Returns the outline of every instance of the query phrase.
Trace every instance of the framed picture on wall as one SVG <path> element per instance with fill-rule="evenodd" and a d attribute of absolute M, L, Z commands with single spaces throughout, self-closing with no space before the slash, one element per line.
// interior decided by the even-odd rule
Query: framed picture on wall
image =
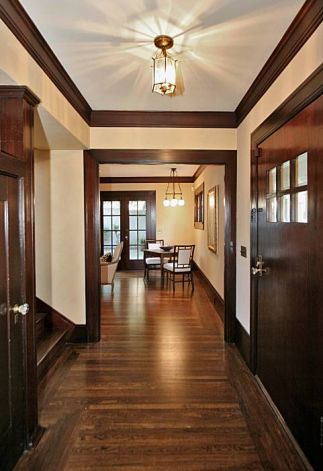
<path fill-rule="evenodd" d="M 207 198 L 207 239 L 208 247 L 212 252 L 217 253 L 218 251 L 218 201 L 219 187 L 215 186 L 208 191 Z"/>
<path fill-rule="evenodd" d="M 204 183 L 202 183 L 194 192 L 194 227 L 197 229 L 204 229 Z"/>

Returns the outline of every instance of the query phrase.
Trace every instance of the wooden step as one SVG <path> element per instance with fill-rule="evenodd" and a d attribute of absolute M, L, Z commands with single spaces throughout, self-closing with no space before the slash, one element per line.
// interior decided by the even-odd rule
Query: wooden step
<path fill-rule="evenodd" d="M 35 327 L 36 341 L 36 345 L 44 335 L 47 328 L 47 320 L 48 314 L 44 312 L 37 312 L 35 318 Z"/>
<path fill-rule="evenodd" d="M 39 340 L 37 344 L 37 372 L 38 380 L 42 379 L 43 377 L 54 364 L 61 354 L 64 349 L 66 343 L 71 332 L 67 327 L 66 329 L 56 329 L 45 331 L 43 336 Z"/>

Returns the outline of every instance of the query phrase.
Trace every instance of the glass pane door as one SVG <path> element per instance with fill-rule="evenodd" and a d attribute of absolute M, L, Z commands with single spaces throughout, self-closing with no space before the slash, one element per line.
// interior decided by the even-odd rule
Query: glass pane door
<path fill-rule="evenodd" d="M 109 252 L 113 254 L 115 247 L 120 243 L 121 237 L 121 206 L 120 201 L 103 201 L 102 209 L 103 229 L 103 253 Z"/>
<path fill-rule="evenodd" d="M 147 236 L 146 237 L 147 223 L 147 208 L 146 201 L 142 200 L 130 200 L 128 204 L 129 230 L 129 260 L 143 260 L 143 250 Z"/>

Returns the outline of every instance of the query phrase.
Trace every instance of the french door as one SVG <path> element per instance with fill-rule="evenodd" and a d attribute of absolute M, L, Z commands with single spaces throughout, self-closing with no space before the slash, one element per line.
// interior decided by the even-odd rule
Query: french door
<path fill-rule="evenodd" d="M 124 246 L 123 251 L 119 265 L 121 269 L 143 269 L 143 250 L 146 239 L 152 239 L 156 237 L 156 195 L 155 191 L 111 192 L 100 192 L 101 198 L 101 253 L 113 252 L 116 246 L 123 240 Z"/>
<path fill-rule="evenodd" d="M 323 469 L 323 320 L 322 312 L 323 300 L 323 134 L 322 126 L 323 100 L 321 96 L 259 145 L 258 170 L 258 230 L 257 265 L 252 269 L 257 281 L 257 349 L 256 372 L 300 445 L 316 469 Z"/>

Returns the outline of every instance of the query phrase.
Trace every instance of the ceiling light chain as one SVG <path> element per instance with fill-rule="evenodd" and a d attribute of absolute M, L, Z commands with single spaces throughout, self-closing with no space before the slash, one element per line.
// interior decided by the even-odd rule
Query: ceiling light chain
<path fill-rule="evenodd" d="M 167 185 L 167 186 L 163 203 L 164 206 L 167 207 L 171 206 L 172 207 L 180 206 L 184 206 L 185 202 L 183 198 L 182 191 L 179 181 L 177 183 L 179 190 L 180 191 L 176 192 L 176 184 L 177 172 L 176 168 L 171 168 L 170 175 L 170 179 Z M 172 191 L 169 191 L 169 186 L 171 183 Z"/>

